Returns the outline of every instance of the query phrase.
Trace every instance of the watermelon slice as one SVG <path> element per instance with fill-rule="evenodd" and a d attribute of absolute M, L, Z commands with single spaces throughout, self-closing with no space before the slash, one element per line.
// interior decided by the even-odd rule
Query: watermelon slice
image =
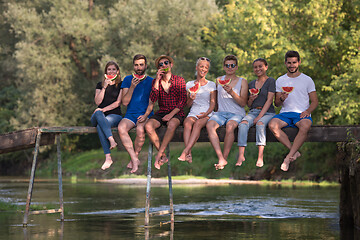
<path fill-rule="evenodd" d="M 281 87 L 283 91 L 289 94 L 290 93 L 293 91 L 294 87 Z"/>
<path fill-rule="evenodd" d="M 169 67 L 162 69 L 166 74 L 169 70 Z"/>
<path fill-rule="evenodd" d="M 187 90 L 192 94 L 197 93 L 199 90 L 201 85 L 200 84 L 199 82 L 198 84 L 196 84 L 192 87 Z"/>
<path fill-rule="evenodd" d="M 136 78 L 140 80 L 141 81 L 145 79 L 146 77 L 146 75 L 140 75 L 133 73 L 132 74 L 133 78 Z"/>
<path fill-rule="evenodd" d="M 229 84 L 231 81 L 231 79 L 225 79 L 223 80 L 219 78 L 217 80 L 220 85 L 223 86 Z"/>
<path fill-rule="evenodd" d="M 113 81 L 114 80 L 117 78 L 117 74 L 114 75 L 104 74 L 105 79 Z"/>
<path fill-rule="evenodd" d="M 252 88 L 248 90 L 250 91 L 249 92 L 254 95 L 258 95 L 260 93 L 260 89 Z"/>

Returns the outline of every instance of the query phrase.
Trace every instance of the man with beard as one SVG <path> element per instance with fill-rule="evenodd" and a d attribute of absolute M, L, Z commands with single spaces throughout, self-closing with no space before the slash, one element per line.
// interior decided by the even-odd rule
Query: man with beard
<path fill-rule="evenodd" d="M 145 113 L 149 103 L 149 98 L 152 87 L 153 78 L 145 75 L 145 72 L 147 68 L 147 60 L 145 56 L 140 54 L 134 56 L 133 61 L 134 74 L 125 77 L 122 83 L 121 87 L 123 91 L 122 104 L 127 106 L 126 114 L 119 124 L 118 126 L 118 130 L 121 141 L 131 158 L 131 160 L 127 166 L 128 168 L 133 169 L 129 172 L 134 173 L 138 170 L 138 168 L 140 161 L 138 156 L 145 141 L 145 132 L 144 128 L 147 118 L 143 121 L 138 121 L 140 117 Z M 136 138 L 133 144 L 128 132 L 136 126 Z M 152 116 L 153 112 L 151 111 L 148 117 Z"/>
<path fill-rule="evenodd" d="M 276 82 L 276 87 L 275 104 L 277 107 L 282 106 L 280 114 L 274 116 L 268 126 L 278 140 L 281 143 L 290 150 L 282 163 L 281 168 L 283 171 L 287 171 L 290 163 L 294 161 L 301 156 L 300 152 L 298 150 L 306 140 L 308 132 L 312 124 L 311 113 L 315 110 L 318 105 L 318 100 L 314 83 L 312 79 L 298 70 L 301 63 L 299 53 L 296 51 L 288 51 L 285 55 L 285 62 L 288 72 L 284 75 L 278 78 Z M 299 131 L 292 144 L 291 143 L 287 135 L 281 129 L 285 127 L 297 127 Z M 309 99 L 311 103 L 309 105 Z"/>

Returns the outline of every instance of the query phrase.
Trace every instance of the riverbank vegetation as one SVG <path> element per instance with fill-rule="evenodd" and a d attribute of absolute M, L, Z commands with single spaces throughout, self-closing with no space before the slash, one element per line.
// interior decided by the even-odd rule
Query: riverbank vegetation
<path fill-rule="evenodd" d="M 5 0 L 0 3 L 0 78 L 2 86 L 0 92 L 0 133 L 38 126 L 90 126 L 90 115 L 96 107 L 93 101 L 95 84 L 102 79 L 104 66 L 108 60 L 115 60 L 120 64 L 122 77 L 132 73 L 132 56 L 138 53 L 144 53 L 149 59 L 148 75 L 153 76 L 157 72 L 152 61 L 161 54 L 171 55 L 175 60 L 174 73 L 182 76 L 188 81 L 193 79 L 196 59 L 201 56 L 209 57 L 213 62 L 207 79 L 213 80 L 222 74 L 222 58 L 228 54 L 236 54 L 239 59 L 239 75 L 250 81 L 254 79 L 251 62 L 258 57 L 266 58 L 269 63 L 269 76 L 276 78 L 285 73 L 284 54 L 290 49 L 299 51 L 302 58 L 301 71 L 312 77 L 315 82 L 320 104 L 313 114 L 314 124 L 360 124 L 359 88 L 360 40 L 360 5 L 358 1 L 313 0 L 303 1 L 277 0 L 266 1 L 254 0 L 206 0 L 202 1 L 182 0 L 167 1 L 115 0 L 84 1 L 42 0 L 29 1 L 21 0 Z M 174 175 L 197 175 L 210 178 L 263 179 L 288 178 L 322 180 L 337 178 L 336 157 L 336 144 L 308 143 L 301 148 L 302 157 L 298 159 L 294 168 L 288 173 L 279 173 L 279 167 L 286 150 L 277 143 L 269 143 L 265 151 L 265 166 L 260 169 L 255 167 L 256 150 L 254 146 L 247 147 L 246 163 L 238 169 L 233 166 L 238 151 L 235 145 L 229 159 L 229 165 L 222 171 L 214 171 L 215 155 L 209 144 L 198 144 L 194 150 L 194 163 L 190 165 L 176 161 L 180 148 L 172 146 L 173 168 Z M 97 136 L 72 136 L 63 139 L 64 174 L 115 177 L 128 173 L 125 166 L 129 156 L 123 151 L 114 151 L 114 157 L 119 161 L 107 172 L 103 173 L 97 168 L 103 160 Z M 5 175 L 27 174 L 31 165 L 32 155 L 30 150 L 0 156 L 0 174 Z M 53 147 L 42 148 L 37 174 L 50 175 L 56 172 L 56 157 Z M 139 172 L 144 174 L 146 155 L 141 157 L 143 163 Z M 153 174 L 161 176 L 165 174 L 164 168 Z"/>

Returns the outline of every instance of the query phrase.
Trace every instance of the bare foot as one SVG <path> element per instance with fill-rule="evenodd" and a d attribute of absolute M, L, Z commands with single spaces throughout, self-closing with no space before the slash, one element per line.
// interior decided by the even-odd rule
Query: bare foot
<path fill-rule="evenodd" d="M 160 169 L 161 166 L 159 162 L 160 162 L 161 157 L 160 157 L 157 155 L 156 154 L 154 166 L 156 169 Z"/>
<path fill-rule="evenodd" d="M 168 160 L 168 159 L 164 154 L 160 159 L 159 163 L 160 165 L 161 166 L 169 161 Z"/>
<path fill-rule="evenodd" d="M 236 166 L 241 166 L 244 161 L 245 161 L 245 157 L 242 155 L 243 156 L 239 155 L 237 162 L 235 165 Z"/>
<path fill-rule="evenodd" d="M 117 145 L 117 144 L 113 137 L 109 137 L 109 139 L 108 139 L 110 143 L 110 150 L 114 149 Z"/>
<path fill-rule="evenodd" d="M 221 170 L 227 165 L 227 161 L 225 159 L 221 159 L 217 164 L 214 164 L 216 170 Z"/>
<path fill-rule="evenodd" d="M 192 163 L 192 155 L 191 154 L 187 154 L 185 159 L 188 163 Z"/>
<path fill-rule="evenodd" d="M 183 151 L 180 156 L 179 158 L 178 156 L 178 160 L 181 161 L 186 161 L 186 155 L 185 151 Z"/>
<path fill-rule="evenodd" d="M 288 171 L 289 166 L 292 161 L 294 161 L 296 160 L 292 157 L 286 156 L 286 157 L 283 162 L 281 166 L 281 170 L 286 171 Z"/>
<path fill-rule="evenodd" d="M 140 161 L 138 160 L 136 160 L 132 162 L 132 171 L 131 169 L 130 173 L 135 173 L 138 169 L 139 164 L 140 166 Z"/>
<path fill-rule="evenodd" d="M 293 156 L 292 158 L 293 160 L 291 161 L 295 161 L 299 156 L 300 158 L 301 154 L 298 150 Z"/>
<path fill-rule="evenodd" d="M 111 158 L 106 158 L 106 159 L 101 168 L 103 170 L 105 170 L 111 166 L 113 162 Z"/>
<path fill-rule="evenodd" d="M 258 159 L 256 165 L 258 167 L 263 167 L 264 163 L 263 164 L 263 159 Z"/>
<path fill-rule="evenodd" d="M 127 168 L 132 169 L 133 167 L 132 161 L 130 160 L 131 161 L 127 164 Z"/>

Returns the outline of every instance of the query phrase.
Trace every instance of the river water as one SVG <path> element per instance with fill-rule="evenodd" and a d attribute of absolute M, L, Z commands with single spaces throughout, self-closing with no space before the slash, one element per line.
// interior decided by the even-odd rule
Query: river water
<path fill-rule="evenodd" d="M 173 228 L 169 225 L 160 226 L 160 222 L 168 220 L 170 216 L 159 216 L 151 218 L 151 228 L 144 229 L 145 186 L 123 185 L 90 181 L 64 181 L 64 195 L 65 223 L 60 223 L 58 214 L 29 215 L 29 224 L 27 228 L 22 228 L 23 213 L 5 212 L 0 212 L 0 239 L 198 239 L 324 239 L 328 240 L 341 238 L 339 223 L 339 187 L 313 187 L 274 185 L 221 185 L 217 186 L 191 185 L 173 185 L 175 217 L 175 223 Z M 58 186 L 56 181 L 35 181 L 32 205 L 51 205 L 58 209 Z M 0 200 L 14 203 L 20 205 L 25 205 L 28 185 L 27 181 L 12 181 L 0 180 Z M 164 186 L 153 186 L 151 190 L 151 211 L 166 210 L 169 204 L 169 195 L 168 188 Z"/>

